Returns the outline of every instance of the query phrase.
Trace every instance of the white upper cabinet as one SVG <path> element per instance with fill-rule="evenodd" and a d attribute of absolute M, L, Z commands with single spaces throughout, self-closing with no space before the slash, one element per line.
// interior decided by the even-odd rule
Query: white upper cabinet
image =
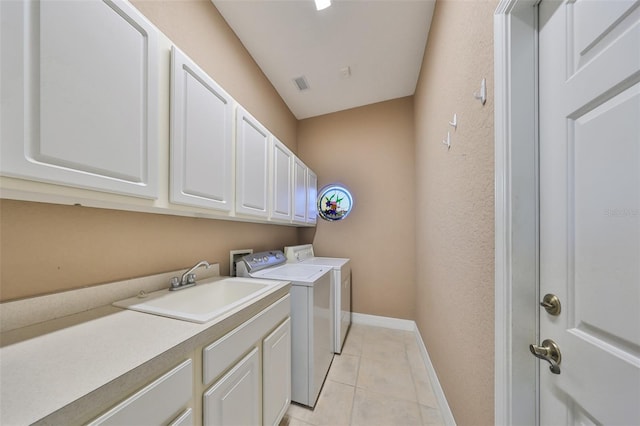
<path fill-rule="evenodd" d="M 307 168 L 307 212 L 306 223 L 311 225 L 315 225 L 317 221 L 317 176 L 311 169 Z"/>
<path fill-rule="evenodd" d="M 297 156 L 294 160 L 294 186 L 293 195 L 294 199 L 293 218 L 294 223 L 302 224 L 306 223 L 307 215 L 307 167 Z"/>
<path fill-rule="evenodd" d="M 267 218 L 269 213 L 268 206 L 268 194 L 269 178 L 268 174 L 269 146 L 270 132 L 243 108 L 238 107 L 236 115 L 236 213 L 240 214 Z"/>
<path fill-rule="evenodd" d="M 293 161 L 294 155 L 284 144 L 274 137 L 272 137 L 272 142 L 271 153 L 272 157 L 271 162 L 271 175 L 272 179 L 271 190 L 271 213 L 270 218 L 273 220 L 291 222 L 293 214 L 292 195 L 293 185 Z"/>
<path fill-rule="evenodd" d="M 226 211 L 232 210 L 233 189 L 232 158 L 233 141 L 232 137 L 233 101 L 231 97 L 187 56 L 174 46 L 172 50 L 171 99 L 171 120 L 170 201 L 174 203 Z"/>
<path fill-rule="evenodd" d="M 3 175 L 155 199 L 158 195 L 158 129 L 159 125 L 158 88 L 158 32 L 129 2 L 107 0 L 53 1 L 0 1 L 0 37 L 2 41 L 0 89 L 2 94 L 0 170 Z"/>

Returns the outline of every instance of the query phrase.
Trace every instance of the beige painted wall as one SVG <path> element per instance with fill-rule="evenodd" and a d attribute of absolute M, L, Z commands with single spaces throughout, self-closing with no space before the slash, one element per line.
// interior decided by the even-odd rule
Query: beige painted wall
<path fill-rule="evenodd" d="M 25 297 L 188 267 L 202 259 L 221 263 L 221 273 L 228 273 L 229 250 L 240 248 L 269 249 L 298 243 L 298 231 L 292 227 L 250 224 L 226 221 L 201 219 L 2 200 L 0 204 L 0 301 Z M 295 152 L 297 121 L 209 0 L 133 0 L 134 5 L 229 92 L 239 102 Z"/>
<path fill-rule="evenodd" d="M 417 256 L 416 321 L 458 425 L 490 425 L 494 423 L 494 359 L 493 354 L 494 330 L 494 218 L 493 137 L 493 33 L 492 18 L 497 1 L 480 1 L 438 0 L 415 98 L 416 144 L 416 212 Z M 473 96 L 473 92 L 478 91 L 482 77 L 488 81 L 488 101 L 483 107 Z M 441 143 L 448 130 L 452 131 L 450 151 Z M 455 112 L 458 116 L 458 128 L 455 132 L 448 124 Z"/>
<path fill-rule="evenodd" d="M 408 97 L 299 121 L 298 130 L 298 153 L 319 176 L 319 187 L 335 182 L 343 182 L 351 191 L 354 198 L 354 210 L 344 221 L 330 223 L 319 219 L 316 231 L 301 231 L 301 240 L 313 243 L 317 254 L 322 256 L 349 257 L 352 261 L 352 300 L 354 312 L 408 319 L 414 319 L 415 265 L 414 250 L 415 245 L 414 224 L 414 166 L 413 97 Z"/>

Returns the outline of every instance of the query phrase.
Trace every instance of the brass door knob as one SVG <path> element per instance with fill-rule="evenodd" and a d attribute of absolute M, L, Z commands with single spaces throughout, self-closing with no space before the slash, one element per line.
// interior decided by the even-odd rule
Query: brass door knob
<path fill-rule="evenodd" d="M 561 354 L 558 345 L 554 341 L 550 339 L 545 339 L 540 346 L 534 345 L 530 345 L 529 348 L 532 354 L 538 358 L 547 361 L 550 365 L 550 371 L 554 374 L 560 374 L 560 370 L 559 365 L 561 362 Z"/>

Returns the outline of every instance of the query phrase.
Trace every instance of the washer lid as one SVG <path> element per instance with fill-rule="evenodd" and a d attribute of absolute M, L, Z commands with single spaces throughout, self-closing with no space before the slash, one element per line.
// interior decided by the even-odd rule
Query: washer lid
<path fill-rule="evenodd" d="M 341 258 L 319 257 L 312 257 L 300 262 L 303 264 L 310 265 L 328 266 L 334 268 L 340 268 L 349 262 L 350 259 L 346 258 Z"/>
<path fill-rule="evenodd" d="M 300 264 L 286 264 L 275 267 L 267 268 L 251 274 L 252 277 L 257 278 L 274 279 L 307 283 L 312 283 L 316 281 L 331 270 L 331 267 L 327 266 L 308 265 Z"/>

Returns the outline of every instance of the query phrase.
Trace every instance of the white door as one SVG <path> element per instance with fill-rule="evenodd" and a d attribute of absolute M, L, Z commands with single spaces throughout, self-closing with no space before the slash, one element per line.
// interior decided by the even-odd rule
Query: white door
<path fill-rule="evenodd" d="M 540 423 L 544 425 L 575 424 L 640 425 L 640 2 L 624 0 L 578 0 L 565 2 L 543 1 L 540 6 L 539 32 L 540 62 L 540 295 L 553 294 L 560 299 L 561 311 L 557 316 L 540 309 L 540 340 L 553 339 L 561 351 L 560 374 L 553 374 L 545 361 L 540 362 Z"/>

